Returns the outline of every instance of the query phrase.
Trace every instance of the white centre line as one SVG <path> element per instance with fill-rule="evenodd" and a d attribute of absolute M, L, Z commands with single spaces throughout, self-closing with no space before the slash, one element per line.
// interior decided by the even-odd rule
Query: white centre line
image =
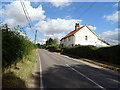
<path fill-rule="evenodd" d="M 40 86 L 41 90 L 43 89 L 43 85 L 42 74 L 42 69 L 41 60 L 39 55 L 39 51 L 38 53 L 38 56 L 40 68 Z"/>
<path fill-rule="evenodd" d="M 66 64 L 66 66 L 70 67 L 71 69 L 84 77 L 88 80 L 90 81 L 99 87 L 104 90 L 107 90 L 105 88 L 98 84 L 94 81 L 86 76 L 75 69 L 70 66 L 71 65 Z"/>

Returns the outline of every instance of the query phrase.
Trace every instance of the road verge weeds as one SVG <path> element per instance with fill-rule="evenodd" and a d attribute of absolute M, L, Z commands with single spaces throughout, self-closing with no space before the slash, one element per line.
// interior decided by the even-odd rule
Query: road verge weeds
<path fill-rule="evenodd" d="M 31 53 L 26 56 L 15 65 L 14 64 L 9 67 L 5 68 L 5 69 L 2 75 L 2 80 L 3 86 L 2 84 L 3 88 L 28 88 L 28 84 L 32 74 L 33 68 L 35 64 L 36 58 L 36 50 L 33 50 Z"/>

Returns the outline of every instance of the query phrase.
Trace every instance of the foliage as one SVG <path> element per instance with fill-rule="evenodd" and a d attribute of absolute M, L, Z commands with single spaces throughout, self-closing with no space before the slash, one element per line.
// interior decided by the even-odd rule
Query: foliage
<path fill-rule="evenodd" d="M 60 45 L 56 43 L 58 43 L 57 39 L 54 39 L 50 38 L 46 41 L 46 45 L 43 45 L 37 44 L 39 48 L 44 48 L 52 52 L 60 52 L 61 50 Z"/>
<path fill-rule="evenodd" d="M 20 59 L 21 59 L 25 56 L 35 48 L 35 46 L 32 42 L 28 40 L 24 37 L 15 31 L 12 30 L 6 26 L 7 27 L 2 28 L 2 57 L 3 61 L 2 64 L 3 62 L 3 67 L 6 67 L 11 65 L 12 64 L 17 62 L 19 58 Z"/>
<path fill-rule="evenodd" d="M 46 49 L 52 52 L 60 52 L 61 50 L 59 45 L 49 45 L 45 47 L 47 48 Z"/>
<path fill-rule="evenodd" d="M 51 45 L 56 45 L 57 44 L 57 40 L 55 39 L 49 38 L 46 42 L 46 46 Z"/>
<path fill-rule="evenodd" d="M 100 57 L 104 60 L 111 63 L 120 65 L 119 54 L 118 54 L 120 49 L 120 45 L 113 45 L 115 46 L 107 47 L 103 47 L 99 48 L 96 52 L 99 56 Z"/>
<path fill-rule="evenodd" d="M 36 59 L 36 55 L 35 50 L 32 50 L 32 52 L 28 54 L 28 55 L 23 58 L 24 59 L 19 61 L 21 62 L 18 62 L 16 66 L 12 65 L 12 67 L 8 68 L 5 69 L 5 72 L 2 73 L 2 87 L 6 89 L 7 88 L 28 88 L 28 86 L 32 85 L 30 84 L 31 82 L 31 77 L 33 70 L 34 64 L 35 66 Z"/>
<path fill-rule="evenodd" d="M 38 43 L 36 44 L 38 48 L 43 49 L 47 48 L 46 47 L 46 45 L 44 44 L 42 45 L 41 43 L 41 45 Z"/>
<path fill-rule="evenodd" d="M 118 50 L 120 50 L 120 45 L 117 45 L 109 47 L 101 47 L 99 48 L 94 46 L 88 45 L 90 46 L 86 46 L 76 45 L 78 46 L 71 47 L 67 47 L 61 50 L 63 51 L 60 53 L 65 54 L 69 54 L 77 56 L 81 58 L 86 58 L 96 60 L 94 59 L 99 60 L 100 60 L 108 62 L 112 64 L 116 64 L 119 65 L 120 64 L 120 60 L 118 60 Z"/>

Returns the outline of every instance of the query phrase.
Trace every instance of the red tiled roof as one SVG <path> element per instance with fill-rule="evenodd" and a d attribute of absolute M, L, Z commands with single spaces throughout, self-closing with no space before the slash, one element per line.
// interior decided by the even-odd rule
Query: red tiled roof
<path fill-rule="evenodd" d="M 73 35 L 78 31 L 84 27 L 84 26 L 81 27 L 67 34 L 66 36 L 61 39 L 61 40 L 71 36 Z"/>

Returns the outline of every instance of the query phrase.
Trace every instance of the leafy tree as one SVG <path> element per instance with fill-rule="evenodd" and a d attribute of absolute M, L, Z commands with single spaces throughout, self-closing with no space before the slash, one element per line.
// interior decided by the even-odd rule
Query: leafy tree
<path fill-rule="evenodd" d="M 46 42 L 46 46 L 51 45 L 55 45 L 57 43 L 56 39 L 49 38 Z"/>

